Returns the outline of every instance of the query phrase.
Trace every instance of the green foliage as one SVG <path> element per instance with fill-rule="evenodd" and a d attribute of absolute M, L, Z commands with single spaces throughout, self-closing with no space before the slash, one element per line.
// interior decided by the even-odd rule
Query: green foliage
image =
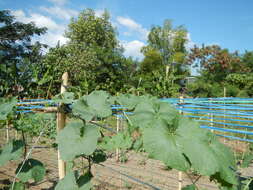
<path fill-rule="evenodd" d="M 57 136 L 57 141 L 59 150 L 61 154 L 63 160 L 68 161 L 72 160 L 76 157 L 83 154 L 86 155 L 91 155 L 95 150 L 97 146 L 97 142 L 99 137 L 100 137 L 99 129 L 94 125 L 90 124 L 85 124 L 81 121 L 71 121 L 73 122 L 69 122 L 67 126 L 62 130 L 61 130 Z"/>
<path fill-rule="evenodd" d="M 215 180 L 223 188 L 231 189 L 238 186 L 238 182 L 234 172 L 231 168 L 236 169 L 234 158 L 230 150 L 218 141 L 218 140 L 212 133 L 207 130 L 200 128 L 198 123 L 182 116 L 170 105 L 152 96 L 146 96 L 120 95 L 116 97 L 112 97 L 107 93 L 103 91 L 95 91 L 90 94 L 83 96 L 78 99 L 74 99 L 74 95 L 70 92 L 56 98 L 57 102 L 73 103 L 72 107 L 73 114 L 69 112 L 69 116 L 75 116 L 69 122 L 66 127 L 59 132 L 56 139 L 62 159 L 71 163 L 68 167 L 68 172 L 64 179 L 57 184 L 56 189 L 72 189 L 74 190 L 91 188 L 91 164 L 105 161 L 107 156 L 105 151 L 110 151 L 118 148 L 126 150 L 131 148 L 138 151 L 144 149 L 151 158 L 162 161 L 168 168 L 173 168 L 182 171 L 195 171 L 201 175 L 209 176 L 211 180 Z M 129 127 L 114 135 L 106 137 L 103 133 L 106 127 L 98 128 L 104 121 L 94 123 L 92 119 L 98 116 L 101 120 L 112 116 L 111 105 L 116 103 L 127 107 L 123 109 L 128 111 L 127 105 L 134 114 L 127 116 Z M 37 182 L 41 181 L 45 174 L 45 169 L 42 163 L 33 159 L 29 159 L 25 163 L 18 176 L 21 182 L 26 182 L 32 179 Z M 2 151 L 0 155 L 3 164 L 9 160 L 16 159 L 21 155 L 19 146 L 16 151 L 13 151 L 14 147 L 10 142 Z M 87 174 L 80 176 L 72 171 L 74 167 L 73 162 L 78 156 L 87 159 L 89 164 Z M 125 162 L 127 158 L 124 152 L 121 156 L 120 160 Z M 189 186 L 185 188 L 193 188 L 193 186 Z M 21 163 L 16 171 L 21 167 Z"/>
<path fill-rule="evenodd" d="M 6 120 L 9 114 L 12 113 L 14 107 L 16 106 L 17 101 L 18 100 L 14 97 L 10 98 L 0 98 L 0 120 Z"/>
<path fill-rule="evenodd" d="M 71 172 L 70 172 L 56 185 L 55 190 L 90 190 L 92 186 L 90 181 L 92 176 L 90 175 L 92 174 L 86 173 L 85 175 L 81 176 L 77 179 L 77 173 Z"/>
<path fill-rule="evenodd" d="M 123 149 L 127 149 L 131 147 L 132 145 L 132 140 L 130 135 L 122 133 L 118 133 L 118 134 L 111 137 L 104 137 L 103 140 L 99 145 L 101 148 L 108 151 L 109 150 L 116 150 L 118 148 Z"/>
<path fill-rule="evenodd" d="M 17 160 L 21 157 L 23 153 L 23 149 L 24 145 L 23 141 L 19 140 L 12 140 L 3 147 L 0 151 L 0 166 L 2 166 L 8 162 L 8 161 L 13 160 Z"/>
<path fill-rule="evenodd" d="M 17 174 L 17 178 L 21 180 L 23 182 L 27 182 L 31 179 L 33 179 L 36 183 L 42 181 L 45 175 L 46 171 L 45 167 L 44 166 L 40 161 L 33 159 L 27 159 L 24 164 L 22 163 L 19 164 L 18 168 L 17 168 L 15 173 Z M 21 171 L 20 169 L 21 167 Z"/>
<path fill-rule="evenodd" d="M 69 104 L 73 103 L 74 97 L 74 93 L 72 92 L 65 92 L 60 94 L 59 94 L 54 97 L 53 99 L 54 103 L 60 103 Z"/>
<path fill-rule="evenodd" d="M 50 87 L 50 94 L 57 94 L 55 89 L 59 88 L 61 75 L 65 72 L 70 72 L 70 83 L 76 87 L 71 89 L 81 94 L 87 94 L 95 90 L 106 90 L 114 94 L 122 90 L 124 85 L 130 81 L 129 76 L 134 74 L 136 66 L 135 61 L 130 58 L 126 59 L 123 55 L 123 49 L 120 45 L 116 37 L 116 32 L 111 23 L 109 18 L 109 14 L 106 12 L 100 17 L 96 16 L 95 11 L 87 9 L 79 13 L 78 17 L 71 20 L 65 35 L 69 40 L 67 44 L 62 46 L 58 45 L 56 48 L 51 48 L 43 60 L 44 76 L 52 76 L 52 79 L 44 80 L 46 81 L 41 88 L 45 88 Z"/>
<path fill-rule="evenodd" d="M 25 190 L 25 184 L 24 184 L 21 182 L 15 182 L 13 189 L 14 190 Z"/>
<path fill-rule="evenodd" d="M 142 48 L 142 52 L 144 53 L 144 59 L 141 63 L 139 74 L 142 79 L 141 87 L 145 89 L 145 92 L 159 97 L 178 97 L 180 88 L 184 86 L 183 81 L 188 74 L 189 76 L 189 69 L 185 62 L 185 58 L 187 53 L 185 47 L 187 40 L 187 32 L 185 28 L 181 26 L 173 28 L 172 24 L 170 20 L 165 20 L 164 25 L 162 26 L 156 26 L 152 27 L 150 32 L 148 36 L 148 45 Z"/>
<path fill-rule="evenodd" d="M 1 49 L 0 60 L 1 64 L 0 69 L 0 96 L 5 96 L 9 94 L 15 95 L 29 91 L 31 81 L 32 77 L 32 72 L 35 66 L 35 64 L 39 62 L 41 58 L 41 54 L 40 49 L 44 46 L 38 42 L 32 43 L 32 36 L 40 36 L 46 32 L 46 28 L 40 28 L 36 27 L 34 23 L 29 23 L 25 24 L 20 22 L 15 21 L 15 17 L 11 15 L 9 10 L 0 10 L 0 49 Z"/>
<path fill-rule="evenodd" d="M 246 168 L 249 167 L 250 164 L 253 160 L 253 153 L 249 153 L 245 155 L 243 159 L 243 161 L 241 165 L 242 168 Z"/>
<path fill-rule="evenodd" d="M 14 126 L 16 130 L 21 131 L 32 136 L 38 136 L 40 133 L 42 129 L 42 127 L 45 128 L 44 133 L 44 135 L 51 139 L 56 137 L 56 129 L 55 114 L 51 113 L 34 113 L 36 114 L 31 113 L 29 114 L 21 114 L 19 119 L 14 121 Z"/>
<path fill-rule="evenodd" d="M 73 104 L 73 113 L 78 116 L 87 121 L 88 121 L 92 120 L 95 116 L 97 117 L 104 118 L 109 116 L 112 114 L 111 107 L 111 102 L 109 98 L 109 94 L 103 91 L 94 91 L 90 94 L 82 97 L 80 99 Z"/>
<path fill-rule="evenodd" d="M 193 185 L 188 185 L 182 188 L 182 190 L 195 190 L 196 189 L 196 185 L 192 184 Z"/>

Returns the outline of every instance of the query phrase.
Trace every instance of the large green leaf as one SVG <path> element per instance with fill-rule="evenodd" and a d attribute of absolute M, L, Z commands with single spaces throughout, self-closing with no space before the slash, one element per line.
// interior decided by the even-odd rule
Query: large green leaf
<path fill-rule="evenodd" d="M 82 176 L 80 176 L 76 181 L 76 176 L 74 172 L 72 171 L 71 170 L 62 180 L 61 179 L 57 185 L 56 184 L 55 190 L 90 190 L 92 187 L 90 180 L 91 180 L 92 176 L 89 174 L 88 173 Z"/>
<path fill-rule="evenodd" d="M 104 137 L 102 142 L 98 145 L 103 149 L 108 150 L 114 150 L 118 148 L 125 149 L 127 149 L 131 147 L 132 145 L 132 137 L 127 134 L 125 134 L 121 132 L 111 137 Z"/>
<path fill-rule="evenodd" d="M 196 188 L 196 187 L 193 183 L 192 185 L 188 185 L 182 188 L 182 190 L 195 190 Z"/>
<path fill-rule="evenodd" d="M 10 98 L 0 98 L 0 120 L 6 120 L 8 115 L 13 111 L 14 106 L 16 106 L 17 101 L 18 100 L 14 97 Z"/>
<path fill-rule="evenodd" d="M 218 160 L 219 166 L 219 171 L 217 176 L 227 183 L 232 184 L 238 184 L 238 183 L 235 172 L 230 168 L 236 169 L 235 160 L 233 154 L 229 148 L 222 144 L 214 137 L 211 138 L 213 138 L 210 143 L 210 147 L 211 147 Z"/>
<path fill-rule="evenodd" d="M 24 184 L 21 182 L 15 182 L 13 189 L 14 190 L 25 190 L 25 184 Z"/>
<path fill-rule="evenodd" d="M 61 131 L 59 133 L 57 137 L 57 141 L 59 149 L 61 156 L 62 159 L 68 161 L 72 160 L 77 156 L 82 154 L 87 155 L 91 155 L 95 150 L 97 146 L 97 142 L 100 135 L 98 127 L 94 125 L 90 124 L 86 125 L 81 121 L 73 121 L 69 123 L 68 123 L 66 127 Z"/>
<path fill-rule="evenodd" d="M 78 116 L 87 121 L 93 120 L 91 119 L 96 116 L 102 118 L 110 116 L 112 114 L 110 97 L 109 94 L 103 91 L 93 91 L 92 93 L 86 96 L 81 97 L 80 99 L 73 104 L 73 113 Z"/>
<path fill-rule="evenodd" d="M 70 104 L 74 102 L 74 93 L 72 92 L 64 92 L 64 93 L 56 95 L 53 99 L 53 102 L 58 103 Z"/>
<path fill-rule="evenodd" d="M 111 115 L 112 113 L 111 108 L 111 104 L 110 97 L 108 93 L 104 91 L 93 91 L 92 93 L 87 96 L 87 102 L 89 107 L 91 107 L 96 115 L 96 116 L 101 117 L 107 117 Z"/>
<path fill-rule="evenodd" d="M 128 109 L 131 110 L 139 103 L 139 99 L 141 99 L 137 96 L 135 96 L 131 94 L 123 94 L 119 95 L 116 99 L 116 101 L 122 106 L 123 106 Z"/>
<path fill-rule="evenodd" d="M 4 165 L 6 163 L 11 160 L 15 160 L 19 159 L 22 155 L 23 153 L 23 149 L 24 145 L 23 141 L 19 140 L 14 140 L 12 141 L 11 141 L 3 147 L 3 148 L 0 152 L 0 166 Z"/>
<path fill-rule="evenodd" d="M 86 98 L 86 96 L 84 96 L 82 97 L 73 104 L 73 108 L 72 110 L 74 115 L 76 115 L 85 120 L 88 121 L 92 120 L 95 115 L 92 108 L 88 106 Z"/>
<path fill-rule="evenodd" d="M 190 165 L 184 155 L 183 156 L 182 148 L 179 142 L 179 136 L 176 134 L 171 133 L 166 124 L 162 126 L 158 127 L 154 126 L 145 128 L 143 130 L 143 139 L 144 149 L 148 152 L 150 157 L 161 161 L 169 167 L 184 171 L 188 170 L 190 167 Z"/>
<path fill-rule="evenodd" d="M 174 118 L 178 115 L 177 111 L 173 108 L 167 103 L 159 101 L 158 99 L 143 97 L 144 98 L 140 98 L 140 102 L 137 105 L 132 115 L 129 117 L 133 124 L 142 128 L 147 126 L 149 125 L 156 120 L 164 120 L 168 123 L 172 123 Z"/>
<path fill-rule="evenodd" d="M 15 172 L 17 174 L 18 171 L 20 170 L 20 171 L 18 175 L 17 176 L 22 182 L 26 182 L 32 179 L 36 182 L 42 181 L 45 175 L 46 171 L 45 167 L 44 166 L 40 161 L 33 159 L 29 159 L 24 163 L 23 167 L 21 162 Z M 21 170 L 20 169 L 21 165 L 22 166 Z"/>
<path fill-rule="evenodd" d="M 183 152 L 187 157 L 191 163 L 192 167 L 195 171 L 198 171 L 201 175 L 205 175 L 209 176 L 215 174 L 219 169 L 219 164 L 215 155 L 209 145 L 207 133 L 208 133 L 207 130 L 201 129 L 197 123 L 187 118 L 180 118 L 178 123 L 179 123 L 176 133 L 180 136 L 179 142 L 182 146 Z"/>
<path fill-rule="evenodd" d="M 68 173 L 63 179 L 59 181 L 55 188 L 55 190 L 78 190 L 78 185 L 77 185 L 75 177 L 74 172 L 73 173 L 72 171 Z"/>
<path fill-rule="evenodd" d="M 253 154 L 251 153 L 249 153 L 245 155 L 243 159 L 243 161 L 241 165 L 242 168 L 245 168 L 249 167 L 250 164 L 253 160 Z"/>

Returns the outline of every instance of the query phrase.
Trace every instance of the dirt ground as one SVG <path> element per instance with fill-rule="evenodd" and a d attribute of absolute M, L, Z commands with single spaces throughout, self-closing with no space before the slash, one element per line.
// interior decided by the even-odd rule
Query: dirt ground
<path fill-rule="evenodd" d="M 95 190 L 126 190 L 130 189 L 137 190 L 154 189 L 173 190 L 178 189 L 178 172 L 174 170 L 167 170 L 165 166 L 161 162 L 149 159 L 142 153 L 137 154 L 132 152 L 128 152 L 125 157 L 126 157 L 125 162 L 117 162 L 115 156 L 107 160 L 100 165 L 96 164 L 92 165 L 92 172 L 94 175 L 92 182 Z M 45 166 L 47 170 L 47 174 L 44 180 L 38 184 L 32 184 L 28 189 L 35 190 L 48 190 L 53 189 L 58 180 L 57 173 L 58 175 L 57 166 L 57 151 L 53 148 L 46 147 L 43 145 L 33 150 L 31 157 L 40 160 Z M 6 186 L 13 180 L 18 163 L 17 161 L 12 161 L 0 168 L 0 189 L 4 190 Z M 200 189 L 214 190 L 217 189 L 217 185 L 211 182 L 205 177 L 201 177 L 197 183 L 196 183 Z M 247 144 L 233 141 L 225 140 L 225 144 L 231 147 L 238 152 L 245 151 Z M 183 174 L 183 186 L 190 184 L 192 179 L 194 182 L 197 176 L 190 176 L 191 180 L 187 174 Z M 253 164 L 252 167 L 242 171 L 245 176 L 253 176 Z M 0 139 L 1 145 L 5 139 Z M 220 140 L 224 143 L 224 138 Z"/>

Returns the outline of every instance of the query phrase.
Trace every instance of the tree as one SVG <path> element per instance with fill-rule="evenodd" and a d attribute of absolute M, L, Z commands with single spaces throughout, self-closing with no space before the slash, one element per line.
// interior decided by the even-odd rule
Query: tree
<path fill-rule="evenodd" d="M 187 31 L 183 26 L 179 26 L 175 28 L 173 28 L 172 23 L 170 20 L 165 20 L 163 26 L 156 26 L 152 27 L 150 32 L 148 36 L 148 45 L 141 50 L 144 52 L 150 49 L 149 47 L 150 47 L 160 52 L 160 54 L 162 58 L 163 65 L 171 66 L 172 62 L 183 63 L 186 52 L 185 46 L 187 42 Z"/>
<path fill-rule="evenodd" d="M 237 52 L 231 53 L 226 49 L 222 49 L 220 46 L 216 45 L 208 46 L 202 45 L 202 47 L 198 47 L 196 46 L 190 50 L 190 53 L 188 54 L 187 61 L 191 64 L 196 66 L 200 66 L 201 70 L 200 71 L 200 75 L 195 83 L 188 86 L 189 93 L 194 96 L 209 97 L 214 97 L 223 96 L 224 87 L 227 91 L 226 96 L 241 96 L 246 94 L 241 92 L 240 93 L 240 88 L 234 84 L 232 84 L 232 80 L 234 80 L 235 76 L 230 75 L 234 73 L 239 73 L 247 68 L 242 63 L 241 58 Z"/>
<path fill-rule="evenodd" d="M 170 20 L 165 20 L 163 26 L 156 26 L 152 27 L 150 32 L 148 36 L 148 45 L 142 48 L 142 52 L 145 56 L 143 61 L 141 63 L 140 71 L 146 91 L 154 95 L 162 97 L 167 96 L 177 96 L 179 93 L 181 83 L 185 76 L 189 74 L 189 70 L 185 64 L 185 59 L 187 52 L 185 47 L 187 42 L 187 31 L 183 26 L 179 26 L 174 29 Z"/>
<path fill-rule="evenodd" d="M 46 32 L 46 28 L 40 28 L 36 27 L 34 23 L 30 23 L 26 24 L 19 22 L 15 21 L 15 19 L 8 10 L 2 10 L 0 13 L 0 77 L 0 96 L 4 96 L 10 94 L 18 95 L 18 94 L 27 92 L 29 87 L 29 83 L 32 79 L 32 69 L 34 65 L 41 57 L 41 48 L 43 45 L 38 42 L 32 43 L 32 38 L 36 35 L 41 35 Z"/>
<path fill-rule="evenodd" d="M 202 76 L 209 80 L 220 82 L 224 81 L 224 80 L 229 73 L 234 72 L 238 69 L 238 65 L 240 68 L 240 57 L 239 57 L 237 52 L 233 53 L 230 53 L 227 49 L 223 49 L 217 45 L 208 46 L 202 45 L 202 47 L 193 46 L 195 47 L 191 49 L 190 50 L 190 51 L 187 58 L 187 62 L 191 64 L 198 65 L 201 67 L 201 72 Z"/>
<path fill-rule="evenodd" d="M 132 67 L 126 67 L 129 63 L 130 60 L 127 60 L 123 55 L 123 49 L 120 45 L 116 37 L 116 32 L 109 20 L 109 14 L 105 11 L 102 16 L 96 16 L 94 11 L 90 9 L 86 9 L 80 13 L 78 17 L 71 20 L 65 35 L 69 39 L 66 45 L 56 47 L 51 49 L 45 58 L 44 63 L 45 67 L 52 73 L 55 81 L 54 85 L 57 85 L 62 73 L 68 71 L 71 76 L 71 82 L 73 86 L 77 86 L 79 92 L 84 93 L 88 93 L 95 89 L 106 89 L 113 94 L 117 93 L 124 85 L 125 80 L 130 76 L 125 75 L 129 73 L 126 69 L 132 69 Z"/>

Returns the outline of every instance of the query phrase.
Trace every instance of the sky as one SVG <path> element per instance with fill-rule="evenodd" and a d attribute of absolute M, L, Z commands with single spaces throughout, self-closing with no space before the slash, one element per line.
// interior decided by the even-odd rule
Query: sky
<path fill-rule="evenodd" d="M 63 0 L 0 0 L 0 10 L 9 9 L 18 21 L 27 23 L 33 21 L 37 26 L 49 28 L 47 34 L 39 39 L 41 42 L 49 44 L 52 48 L 59 40 L 62 45 L 68 40 L 63 36 L 71 17 L 78 17 L 79 12 L 87 8 L 92 8 L 99 17 L 105 8 L 110 12 L 112 25 L 117 29 L 119 42 L 124 46 L 126 56 L 131 56 L 137 59 L 141 60 L 143 56 L 140 51 L 141 47 L 147 43 L 147 36 L 152 26 L 162 25 L 165 19 L 171 19 L 174 26 L 184 25 L 188 32 L 188 42 L 187 47 L 189 48 L 195 45 L 211 45 L 215 44 L 219 45 L 223 48 L 227 48 L 232 52 L 237 50 L 242 54 L 245 50 L 252 51 L 253 49 L 253 0 L 155 0 Z"/>

